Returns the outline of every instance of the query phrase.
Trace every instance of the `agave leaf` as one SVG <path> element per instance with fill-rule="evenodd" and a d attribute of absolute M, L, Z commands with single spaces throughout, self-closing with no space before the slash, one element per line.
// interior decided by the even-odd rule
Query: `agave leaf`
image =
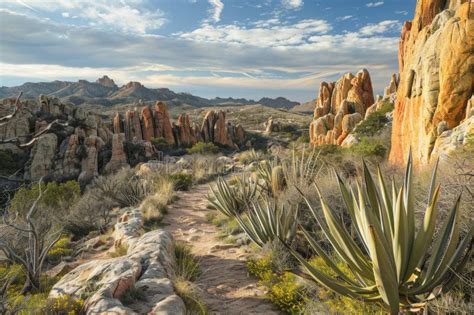
<path fill-rule="evenodd" d="M 406 212 L 406 223 L 405 221 L 407 227 L 406 232 L 407 233 L 406 244 L 404 255 L 407 255 L 403 258 L 407 258 L 412 249 L 415 237 L 415 207 L 413 187 L 413 161 L 411 149 L 410 149 L 404 181 L 404 209 Z M 406 265 L 406 261 L 404 261 L 405 267 Z M 404 275 L 401 276 L 404 278 Z"/>
<path fill-rule="evenodd" d="M 374 182 L 366 163 L 364 159 L 363 164 L 363 172 L 366 191 L 370 206 L 370 210 L 374 213 L 378 220 L 381 221 L 382 219 L 380 212 L 378 198 L 378 193 Z M 383 230 L 383 225 L 382 228 Z"/>
<path fill-rule="evenodd" d="M 308 241 L 311 247 L 316 253 L 316 254 L 322 258 L 326 265 L 332 269 L 340 278 L 349 284 L 354 286 L 358 286 L 358 284 L 344 274 L 340 269 L 312 237 L 305 228 L 301 226 L 301 229 L 303 234 Z M 348 266 L 352 268 L 351 264 Z"/>
<path fill-rule="evenodd" d="M 412 249 L 406 272 L 405 279 L 406 280 L 412 275 L 417 267 L 425 260 L 426 254 L 432 239 L 435 229 L 438 215 L 437 202 L 439 194 L 440 188 L 440 184 L 431 195 L 430 203 L 425 213 L 423 225 L 419 230 L 416 237 L 414 245 Z"/>
<path fill-rule="evenodd" d="M 447 263 L 451 256 L 455 250 L 458 242 L 459 234 L 459 207 L 461 195 L 460 194 L 453 208 L 450 213 L 448 218 L 445 222 L 441 231 L 433 247 L 432 254 L 426 274 L 424 281 L 430 280 L 435 274 L 437 270 L 444 267 Z"/>
<path fill-rule="evenodd" d="M 395 268 L 389 258 L 387 251 L 384 246 L 380 241 L 381 236 L 372 225 L 369 228 L 370 241 L 369 246 L 373 263 L 373 268 L 375 280 L 376 283 L 383 301 L 388 305 L 392 314 L 399 314 L 399 300 L 397 276 Z"/>
<path fill-rule="evenodd" d="M 403 280 L 405 276 L 406 262 L 408 259 L 408 234 L 407 219 L 403 201 L 404 190 L 403 186 L 399 192 L 397 198 L 395 209 L 395 221 L 393 247 L 392 247 L 397 273 L 397 277 L 398 281 Z"/>
<path fill-rule="evenodd" d="M 381 197 L 383 204 L 379 207 L 382 209 L 381 213 L 382 221 L 383 219 L 384 231 L 385 237 L 389 240 L 390 246 L 393 246 L 391 241 L 393 237 L 394 233 L 394 218 L 392 200 L 391 199 L 381 171 L 380 166 L 378 166 L 377 170 L 378 180 L 381 191 Z"/>

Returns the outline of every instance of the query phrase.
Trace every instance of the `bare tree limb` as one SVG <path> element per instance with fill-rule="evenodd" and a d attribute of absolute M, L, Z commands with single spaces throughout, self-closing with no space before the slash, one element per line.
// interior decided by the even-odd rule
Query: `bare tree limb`
<path fill-rule="evenodd" d="M 63 127 L 67 127 L 69 124 L 58 119 L 56 119 L 48 125 L 42 130 L 34 134 L 30 134 L 26 135 L 3 140 L 0 140 L 0 144 L 2 144 L 11 143 L 16 145 L 21 148 L 25 148 L 30 146 L 34 144 L 38 139 L 41 135 L 48 133 L 51 129 L 57 126 Z M 33 139 L 26 143 L 20 143 L 20 138 L 28 138 L 30 137 Z"/>
<path fill-rule="evenodd" d="M 8 121 L 14 117 L 18 111 L 19 110 L 21 109 L 21 103 L 19 103 L 20 97 L 22 96 L 23 92 L 20 92 L 17 98 L 16 97 L 14 112 L 11 114 L 0 118 L 0 123 L 7 121 Z"/>

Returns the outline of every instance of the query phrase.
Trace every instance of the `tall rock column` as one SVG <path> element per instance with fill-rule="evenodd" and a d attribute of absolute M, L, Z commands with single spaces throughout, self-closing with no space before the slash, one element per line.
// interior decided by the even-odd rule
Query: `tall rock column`
<path fill-rule="evenodd" d="M 161 102 L 157 102 L 155 106 L 154 119 L 155 137 L 160 137 L 165 139 L 168 144 L 174 144 L 175 142 L 171 123 L 167 107 L 165 103 Z"/>
<path fill-rule="evenodd" d="M 401 36 L 399 53 L 400 81 L 394 115 L 392 134 L 392 148 L 390 154 L 390 161 L 404 165 L 411 147 L 415 163 L 428 163 L 432 158 L 432 152 L 440 135 L 438 130 L 454 129 L 465 117 L 468 100 L 472 97 L 474 88 L 474 73 L 473 69 L 474 59 L 474 6 L 469 0 L 426 0 L 417 2 L 415 17 L 412 23 L 405 23 Z"/>
<path fill-rule="evenodd" d="M 143 140 L 150 141 L 155 136 L 154 134 L 155 130 L 154 125 L 153 119 L 154 120 L 152 113 L 149 107 L 145 106 L 142 110 L 141 114 L 142 118 L 142 122 Z"/>

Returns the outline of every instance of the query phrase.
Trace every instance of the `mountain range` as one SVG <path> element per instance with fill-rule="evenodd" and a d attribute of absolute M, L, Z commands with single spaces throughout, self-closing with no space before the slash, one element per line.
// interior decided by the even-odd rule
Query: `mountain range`
<path fill-rule="evenodd" d="M 0 87 L 0 98 L 13 98 L 23 91 L 23 98 L 35 98 L 42 94 L 47 95 L 56 96 L 64 102 L 70 102 L 76 105 L 94 105 L 109 106 L 134 103 L 140 100 L 144 102 L 151 101 L 165 101 L 174 105 L 188 105 L 199 108 L 200 107 L 226 105 L 247 105 L 260 104 L 274 108 L 279 108 L 290 109 L 299 104 L 282 97 L 274 99 L 265 97 L 257 101 L 240 98 L 236 99 L 232 98 L 219 98 L 207 99 L 187 93 L 178 93 L 166 88 L 147 88 L 139 82 L 130 82 L 120 87 L 115 84 L 114 80 L 105 75 L 94 82 L 90 82 L 85 80 L 80 80 L 76 82 L 64 81 L 43 82 L 35 83 L 28 82 L 19 86 L 11 87 Z"/>

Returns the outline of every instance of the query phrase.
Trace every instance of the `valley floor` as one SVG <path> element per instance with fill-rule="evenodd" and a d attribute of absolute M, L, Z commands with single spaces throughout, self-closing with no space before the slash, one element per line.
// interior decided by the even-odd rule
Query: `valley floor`
<path fill-rule="evenodd" d="M 206 196 L 209 190 L 208 183 L 196 187 L 189 191 L 176 193 L 180 199 L 168 207 L 168 212 L 164 218 L 165 230 L 169 231 L 177 240 L 186 242 L 192 248 L 192 252 L 200 262 L 202 273 L 198 283 L 203 292 L 203 299 L 211 314 L 279 314 L 268 300 L 264 299 L 264 290 L 258 286 L 256 279 L 252 279 L 247 275 L 246 260 L 251 254 L 245 246 L 241 247 L 231 244 L 226 244 L 217 238 L 218 228 L 207 222 L 205 216 L 210 210 L 206 208 L 207 204 Z"/>

